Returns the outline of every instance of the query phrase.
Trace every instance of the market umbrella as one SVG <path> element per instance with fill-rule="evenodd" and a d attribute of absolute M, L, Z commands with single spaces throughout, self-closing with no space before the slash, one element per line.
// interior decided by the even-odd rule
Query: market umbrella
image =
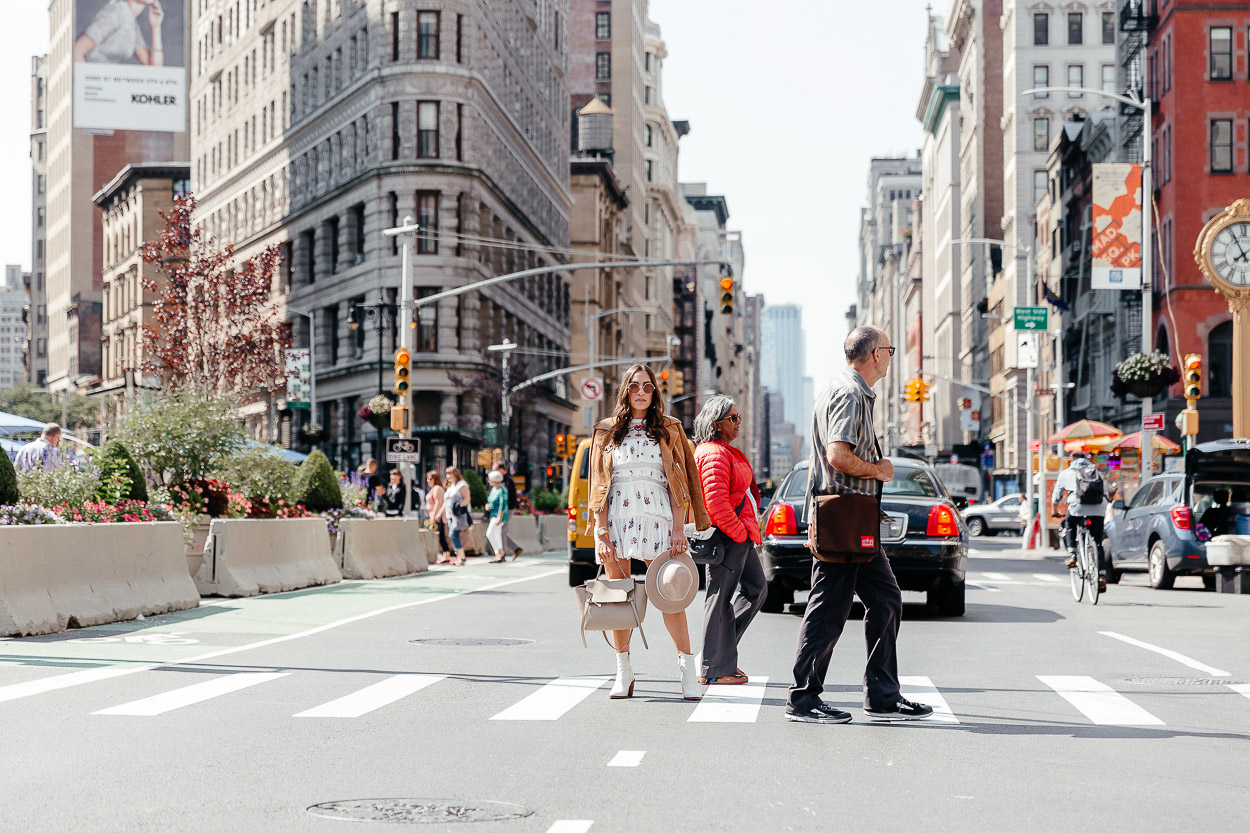
<path fill-rule="evenodd" d="M 247 439 L 245 444 L 249 447 L 265 449 L 280 456 L 284 459 L 291 462 L 300 463 L 307 459 L 307 455 L 297 451 L 279 446 L 255 441 L 256 440 Z"/>
<path fill-rule="evenodd" d="M 1054 444 L 1065 443 L 1075 440 L 1082 440 L 1094 438 L 1119 437 L 1123 436 L 1123 431 L 1110 425 L 1092 420 L 1082 419 L 1063 428 L 1048 438 L 1047 444 Z"/>
<path fill-rule="evenodd" d="M 1089 451 L 1098 452 L 1107 450 L 1118 442 L 1120 438 L 1113 436 L 1107 437 L 1099 437 L 1084 439 L 1072 440 L 1064 444 L 1064 450 L 1070 453 L 1074 452 Z"/>
<path fill-rule="evenodd" d="M 10 435 L 20 433 L 41 432 L 46 423 L 5 412 L 0 412 L 0 435 Z"/>
<path fill-rule="evenodd" d="M 1178 444 L 1158 434 L 1153 434 L 1152 439 L 1152 449 L 1168 454 L 1178 453 L 1181 449 Z M 1129 448 L 1141 448 L 1141 431 L 1123 436 L 1110 447 L 1114 449 Z"/>

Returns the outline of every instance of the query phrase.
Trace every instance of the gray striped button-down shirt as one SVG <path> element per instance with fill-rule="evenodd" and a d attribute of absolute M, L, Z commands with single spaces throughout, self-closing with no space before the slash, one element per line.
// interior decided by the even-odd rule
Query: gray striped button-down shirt
<path fill-rule="evenodd" d="M 837 471 L 829 464 L 827 450 L 830 443 L 847 442 L 856 456 L 867 463 L 877 463 L 881 458 L 879 447 L 873 429 L 873 410 L 875 395 L 862 376 L 849 366 L 845 371 L 835 376 L 819 395 L 814 405 L 812 431 L 812 465 L 809 478 L 809 494 L 859 494 L 876 496 L 881 485 L 877 480 L 852 477 Z"/>

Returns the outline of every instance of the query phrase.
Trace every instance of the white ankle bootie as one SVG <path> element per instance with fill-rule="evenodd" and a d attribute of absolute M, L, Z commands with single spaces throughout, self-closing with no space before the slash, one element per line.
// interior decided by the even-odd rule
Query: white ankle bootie
<path fill-rule="evenodd" d="M 617 652 L 616 657 L 617 669 L 615 681 L 610 692 L 610 699 L 621 699 L 632 698 L 635 680 L 631 665 L 629 652 Z"/>
<path fill-rule="evenodd" d="M 689 700 L 701 700 L 702 693 L 699 689 L 696 669 L 699 667 L 692 654 L 679 654 L 679 664 L 682 693 L 683 698 Z"/>

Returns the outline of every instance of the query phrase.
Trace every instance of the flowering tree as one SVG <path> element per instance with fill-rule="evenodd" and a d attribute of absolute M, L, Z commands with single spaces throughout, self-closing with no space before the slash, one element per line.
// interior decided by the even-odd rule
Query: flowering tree
<path fill-rule="evenodd" d="M 144 333 L 144 370 L 159 374 L 165 387 L 177 389 L 189 387 L 212 392 L 260 392 L 272 394 L 286 386 L 285 348 L 291 344 L 289 329 L 272 301 L 271 289 L 281 261 L 280 248 L 274 244 L 236 268 L 232 244 L 222 245 L 192 222 L 197 200 L 191 196 L 176 198 L 172 211 L 160 213 L 166 224 L 157 240 L 143 244 L 142 259 L 155 267 L 160 278 L 144 278 L 144 288 L 160 295 L 153 306 L 153 320 Z"/>

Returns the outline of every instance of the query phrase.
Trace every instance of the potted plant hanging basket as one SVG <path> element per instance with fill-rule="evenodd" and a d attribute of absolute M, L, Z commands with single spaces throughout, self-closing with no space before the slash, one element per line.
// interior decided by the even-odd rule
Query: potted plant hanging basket
<path fill-rule="evenodd" d="M 1122 399 L 1129 395 L 1144 399 L 1154 398 L 1180 379 L 1179 371 L 1172 365 L 1168 356 L 1158 351 L 1149 354 L 1135 353 L 1119 363 L 1113 372 L 1113 380 L 1111 386 L 1112 393 Z"/>

